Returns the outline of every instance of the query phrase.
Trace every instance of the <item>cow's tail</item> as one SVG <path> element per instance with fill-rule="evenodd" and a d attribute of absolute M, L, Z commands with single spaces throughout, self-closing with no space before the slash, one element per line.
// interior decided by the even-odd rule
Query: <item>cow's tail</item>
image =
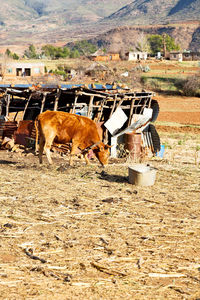
<path fill-rule="evenodd" d="M 35 154 L 39 153 L 38 152 L 38 145 L 39 131 L 39 124 L 38 117 L 36 117 L 35 122 L 34 121 L 36 135 L 35 140 Z"/>

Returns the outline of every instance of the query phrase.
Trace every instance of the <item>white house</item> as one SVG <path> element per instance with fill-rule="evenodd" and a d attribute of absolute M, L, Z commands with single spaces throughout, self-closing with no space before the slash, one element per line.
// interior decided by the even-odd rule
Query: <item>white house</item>
<path fill-rule="evenodd" d="M 130 61 L 145 60 L 147 59 L 147 54 L 148 56 L 147 52 L 143 52 L 137 51 L 133 52 L 135 51 L 130 51 L 126 53 L 127 60 Z"/>
<path fill-rule="evenodd" d="M 181 52 L 177 51 L 173 51 L 171 52 L 170 53 L 170 60 L 177 61 L 182 61 L 183 60 L 183 56 Z"/>
<path fill-rule="evenodd" d="M 9 62 L 4 66 L 2 66 L 2 68 L 4 67 L 4 75 L 7 76 L 29 76 L 40 76 L 44 75 L 45 72 L 44 63 L 40 62 L 35 63 L 23 62 Z"/>

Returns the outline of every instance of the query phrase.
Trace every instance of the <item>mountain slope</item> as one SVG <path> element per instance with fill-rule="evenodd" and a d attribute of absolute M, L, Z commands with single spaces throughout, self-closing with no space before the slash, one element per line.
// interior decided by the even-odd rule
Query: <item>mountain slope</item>
<path fill-rule="evenodd" d="M 124 24 L 155 24 L 157 23 L 162 24 L 168 22 L 174 21 L 189 20 L 200 20 L 200 0 L 140 0 L 136 0 L 123 7 L 105 19 L 108 23 L 109 21 L 116 22 L 120 22 Z"/>
<path fill-rule="evenodd" d="M 0 21 L 0 45 L 5 45 L 20 43 L 40 43 L 41 41 L 44 43 L 54 43 L 65 38 L 65 40 L 78 37 L 80 40 L 80 34 L 89 37 L 94 31 L 98 32 L 98 27 L 93 25 L 96 22 L 100 19 L 108 15 L 130 2 L 130 0 L 103 0 L 99 1 L 91 0 L 1 0 Z M 89 23 L 91 27 L 87 27 Z"/>
<path fill-rule="evenodd" d="M 26 19 L 28 20 L 29 18 L 36 17 L 36 15 L 33 9 L 29 7 L 26 7 L 25 9 L 24 2 L 25 1 L 19 0 L 15 0 L 15 2 L 12 0 L 1 0 L 0 18 L 1 22 L 2 22 L 5 24 L 13 23 L 14 21 L 18 21 Z"/>
<path fill-rule="evenodd" d="M 168 25 L 159 25 L 137 26 L 126 26 L 114 29 L 113 29 L 90 40 L 94 44 L 101 48 L 105 48 L 111 52 L 120 52 L 122 53 L 130 50 L 131 49 L 135 50 L 137 45 L 137 41 L 143 36 L 153 34 L 161 34 L 165 33 L 171 36 L 175 39 L 176 43 L 180 45 L 182 50 L 187 49 L 196 51 L 200 51 L 200 22 L 189 22 L 187 23 L 180 23 Z"/>
<path fill-rule="evenodd" d="M 66 42 L 79 39 L 88 39 L 102 33 L 119 26 L 136 24 L 140 25 L 157 24 L 164 24 L 186 20 L 200 20 L 200 0 L 135 0 L 131 2 L 131 0 L 1 0 L 0 21 L 0 45 L 22 44 L 33 43 L 47 43 Z"/>
<path fill-rule="evenodd" d="M 169 15 L 181 14 L 185 13 L 187 14 L 195 11 L 195 14 L 199 12 L 198 8 L 199 8 L 200 3 L 199 0 L 179 0 L 175 6 L 170 10 Z"/>
<path fill-rule="evenodd" d="M 57 21 L 64 16 L 69 17 L 70 22 L 70 14 L 76 16 L 76 21 L 83 20 L 83 16 L 87 21 L 87 17 L 93 15 L 92 19 L 98 19 L 107 16 L 121 7 L 129 3 L 131 0 L 111 0 L 113 1 L 105 0 L 100 1 L 88 0 L 1 0 L 0 20 L 4 22 L 12 23 L 16 20 L 27 21 L 31 19 L 33 21 L 39 18 L 44 17 L 49 18 L 49 23 L 52 16 L 57 16 Z M 62 20 L 66 22 L 69 20 Z"/>

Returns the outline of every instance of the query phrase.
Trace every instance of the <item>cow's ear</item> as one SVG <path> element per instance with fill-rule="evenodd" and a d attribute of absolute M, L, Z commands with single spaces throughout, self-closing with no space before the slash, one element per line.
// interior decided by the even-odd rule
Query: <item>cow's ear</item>
<path fill-rule="evenodd" d="M 100 151 L 104 151 L 104 147 L 102 146 L 98 146 L 98 148 Z"/>

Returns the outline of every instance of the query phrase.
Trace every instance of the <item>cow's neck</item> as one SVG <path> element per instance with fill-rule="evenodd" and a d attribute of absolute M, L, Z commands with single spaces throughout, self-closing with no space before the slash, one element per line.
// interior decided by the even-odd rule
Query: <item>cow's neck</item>
<path fill-rule="evenodd" d="M 86 148 L 81 151 L 83 153 L 93 149 L 101 143 L 101 141 L 98 142 Z"/>

